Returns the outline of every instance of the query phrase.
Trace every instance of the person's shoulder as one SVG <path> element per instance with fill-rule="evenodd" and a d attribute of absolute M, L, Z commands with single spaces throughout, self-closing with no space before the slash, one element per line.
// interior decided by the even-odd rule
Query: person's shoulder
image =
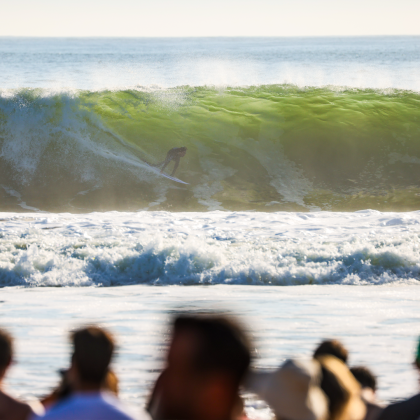
<path fill-rule="evenodd" d="M 412 406 L 418 408 L 420 413 L 420 393 L 402 401 L 397 402 L 391 405 L 392 406 L 405 406 L 410 407 Z"/>
<path fill-rule="evenodd" d="M 46 412 L 42 415 L 32 417 L 31 420 L 39 420 L 37 419 L 47 420 L 66 419 L 67 414 L 73 412 L 75 407 L 75 398 L 72 396 L 69 397 L 52 405 L 48 410 L 47 408 Z"/>
<path fill-rule="evenodd" d="M 420 394 L 417 394 L 412 397 L 408 399 L 391 404 L 387 406 L 379 417 L 379 420 L 392 420 L 395 418 L 408 420 L 411 419 L 416 420 L 420 415 Z"/>
<path fill-rule="evenodd" d="M 5 417 L 5 418 L 24 419 L 28 418 L 32 413 L 31 407 L 27 404 L 19 401 L 4 392 L 0 392 L 0 406 L 2 407 L 1 411 L 1 415 Z"/>
<path fill-rule="evenodd" d="M 141 419 L 136 415 L 135 415 L 129 411 L 117 397 L 112 394 L 108 393 L 103 393 L 102 396 L 104 402 L 107 406 L 109 411 L 113 412 L 112 418 L 118 420 L 136 420 Z M 141 417 L 142 420 L 148 420 L 148 417 Z"/>
<path fill-rule="evenodd" d="M 409 399 L 412 400 L 416 402 L 416 403 L 420 403 L 420 393 L 415 395 L 411 398 Z"/>

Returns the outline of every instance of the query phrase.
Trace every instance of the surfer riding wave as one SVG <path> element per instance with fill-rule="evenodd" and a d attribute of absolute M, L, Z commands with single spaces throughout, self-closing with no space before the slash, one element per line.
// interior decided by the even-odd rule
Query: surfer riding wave
<path fill-rule="evenodd" d="M 179 165 L 180 159 L 186 155 L 187 149 L 186 147 L 180 147 L 178 148 L 173 148 L 167 152 L 167 154 L 165 160 L 159 163 L 155 164 L 150 164 L 150 166 L 157 167 L 157 168 L 162 167 L 159 173 L 163 173 L 164 170 L 168 164 L 172 161 L 174 161 L 174 167 L 171 176 L 173 177 Z"/>

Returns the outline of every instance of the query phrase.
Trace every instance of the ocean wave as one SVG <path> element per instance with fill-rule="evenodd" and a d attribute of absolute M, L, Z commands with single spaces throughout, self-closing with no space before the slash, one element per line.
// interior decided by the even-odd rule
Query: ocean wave
<path fill-rule="evenodd" d="M 117 286 L 137 284 L 160 285 L 201 285 L 224 284 L 260 285 L 343 284 L 351 285 L 396 284 L 420 284 L 420 212 L 393 214 L 370 211 L 351 213 L 277 213 L 217 212 L 199 213 L 140 212 L 136 213 L 96 213 L 78 216 L 69 214 L 23 217 L 16 214 L 6 214 L 0 225 L 0 286 L 50 287 Z"/>
<path fill-rule="evenodd" d="M 53 91 L 38 89 L 3 90 L 0 94 L 0 211 L 33 210 L 83 212 L 97 210 L 132 210 L 145 209 L 179 211 L 240 210 L 279 211 L 337 210 L 351 211 L 367 208 L 402 211 L 418 209 L 420 202 L 420 185 L 418 175 L 420 160 L 420 94 L 411 91 L 338 88 L 299 88 L 288 84 L 244 87 L 181 87 L 169 89 L 147 88 L 107 91 Z M 178 146 L 188 146 L 188 154 L 181 162 L 177 176 L 190 184 L 186 187 L 158 176 L 144 163 L 162 160 L 169 149 Z"/>

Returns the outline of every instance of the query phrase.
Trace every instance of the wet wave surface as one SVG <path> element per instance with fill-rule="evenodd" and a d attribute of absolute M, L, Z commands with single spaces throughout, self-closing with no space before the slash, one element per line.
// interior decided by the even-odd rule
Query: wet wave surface
<path fill-rule="evenodd" d="M 162 210 L 173 211 L 249 210 L 266 211 L 304 211 L 313 210 L 352 211 L 370 208 L 389 211 L 418 210 L 420 203 L 420 94 L 408 91 L 338 88 L 300 88 L 288 85 L 266 85 L 250 87 L 183 87 L 167 89 L 149 88 L 109 91 L 55 91 L 39 89 L 4 90 L 0 92 L 0 211 L 27 211 L 35 210 L 63 212 Z M 188 146 L 187 156 L 182 159 L 176 176 L 189 183 L 187 187 L 159 176 L 146 164 L 162 161 L 170 148 Z M 166 170 L 172 172 L 172 162 Z"/>

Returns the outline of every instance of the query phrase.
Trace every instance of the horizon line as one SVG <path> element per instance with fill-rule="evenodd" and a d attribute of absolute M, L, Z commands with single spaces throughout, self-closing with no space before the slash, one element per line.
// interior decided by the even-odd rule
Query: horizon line
<path fill-rule="evenodd" d="M 179 38 L 360 38 L 395 37 L 420 37 L 420 33 L 418 34 L 385 34 L 365 35 L 361 34 L 355 35 L 187 35 L 183 36 L 179 35 L 173 36 L 149 36 L 145 35 L 139 36 L 117 35 L 0 35 L 0 38 L 64 38 L 62 39 L 71 38 L 80 38 L 78 39 L 87 38 L 136 38 L 136 39 L 140 38 L 149 39 L 153 38 L 158 39 Z"/>

